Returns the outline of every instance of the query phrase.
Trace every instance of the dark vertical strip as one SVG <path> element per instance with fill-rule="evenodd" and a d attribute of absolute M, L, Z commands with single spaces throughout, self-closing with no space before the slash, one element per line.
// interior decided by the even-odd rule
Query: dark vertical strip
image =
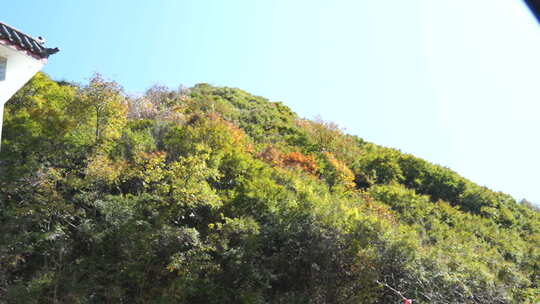
<path fill-rule="evenodd" d="M 540 0 L 524 0 L 527 5 L 530 9 L 536 18 L 539 23 L 540 21 Z"/>

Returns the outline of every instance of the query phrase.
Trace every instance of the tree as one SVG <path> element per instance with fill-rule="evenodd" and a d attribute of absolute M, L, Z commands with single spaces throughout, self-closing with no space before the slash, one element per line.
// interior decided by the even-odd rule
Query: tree
<path fill-rule="evenodd" d="M 96 149 L 99 146 L 107 146 L 112 141 L 120 137 L 121 129 L 126 125 L 126 120 L 127 106 L 120 87 L 117 83 L 104 80 L 100 74 L 95 74 L 91 79 L 88 85 L 81 89 L 80 93 L 82 106 L 91 110 L 92 114 L 92 120 L 94 124 L 94 144 Z"/>

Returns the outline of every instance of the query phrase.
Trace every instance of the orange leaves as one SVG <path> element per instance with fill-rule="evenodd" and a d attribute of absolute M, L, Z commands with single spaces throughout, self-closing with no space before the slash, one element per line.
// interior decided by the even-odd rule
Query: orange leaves
<path fill-rule="evenodd" d="M 298 168 L 311 174 L 315 175 L 319 172 L 319 167 L 316 162 L 315 158 L 311 155 L 305 155 L 299 152 L 295 152 L 283 153 L 272 146 L 268 146 L 263 152 L 259 153 L 258 157 L 273 166 L 285 168 Z"/>
<path fill-rule="evenodd" d="M 244 132 L 244 131 L 234 124 L 222 118 L 219 114 L 215 113 L 210 113 L 207 117 L 212 121 L 213 121 L 224 126 L 228 131 L 231 136 L 233 143 L 233 144 L 237 144 L 241 143 L 245 140 L 246 136 Z"/>
<path fill-rule="evenodd" d="M 307 172 L 312 174 L 316 174 L 319 168 L 316 162 L 314 157 L 310 155 L 305 155 L 299 152 L 291 152 L 283 155 L 283 165 L 286 167 L 296 167 L 301 169 Z"/>
<path fill-rule="evenodd" d="M 325 170 L 326 172 L 326 177 L 329 182 L 331 186 L 337 185 L 341 185 L 348 189 L 355 189 L 356 185 L 354 181 L 355 177 L 354 173 L 348 168 L 346 164 L 336 158 L 332 153 L 328 152 L 323 153 L 326 166 Z"/>
<path fill-rule="evenodd" d="M 246 152 L 252 152 L 253 148 L 249 142 L 248 143 L 247 137 L 244 131 L 233 123 L 226 120 L 220 115 L 215 112 L 206 115 L 210 127 L 216 130 L 222 130 L 226 132 L 230 138 L 230 144 L 237 146 L 243 147 Z"/>

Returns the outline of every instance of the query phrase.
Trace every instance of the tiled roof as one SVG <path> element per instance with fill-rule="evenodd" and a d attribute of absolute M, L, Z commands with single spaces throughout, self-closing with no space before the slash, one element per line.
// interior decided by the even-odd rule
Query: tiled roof
<path fill-rule="evenodd" d="M 27 51 L 30 54 L 41 59 L 46 58 L 53 54 L 57 53 L 60 50 L 57 48 L 46 48 L 44 45 L 44 40 L 40 37 L 36 39 L 20 31 L 1 22 L 0 23 L 0 41 L 16 47 L 18 49 Z"/>
<path fill-rule="evenodd" d="M 540 1 L 538 0 L 525 0 L 526 3 L 529 7 L 537 19 L 539 22 L 540 20 Z"/>

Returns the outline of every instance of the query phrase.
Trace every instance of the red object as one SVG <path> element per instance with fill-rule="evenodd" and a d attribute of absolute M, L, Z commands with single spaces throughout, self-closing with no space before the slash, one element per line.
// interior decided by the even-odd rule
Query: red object
<path fill-rule="evenodd" d="M 412 300 L 410 299 L 408 299 L 404 298 L 403 300 L 403 304 L 412 304 Z"/>

